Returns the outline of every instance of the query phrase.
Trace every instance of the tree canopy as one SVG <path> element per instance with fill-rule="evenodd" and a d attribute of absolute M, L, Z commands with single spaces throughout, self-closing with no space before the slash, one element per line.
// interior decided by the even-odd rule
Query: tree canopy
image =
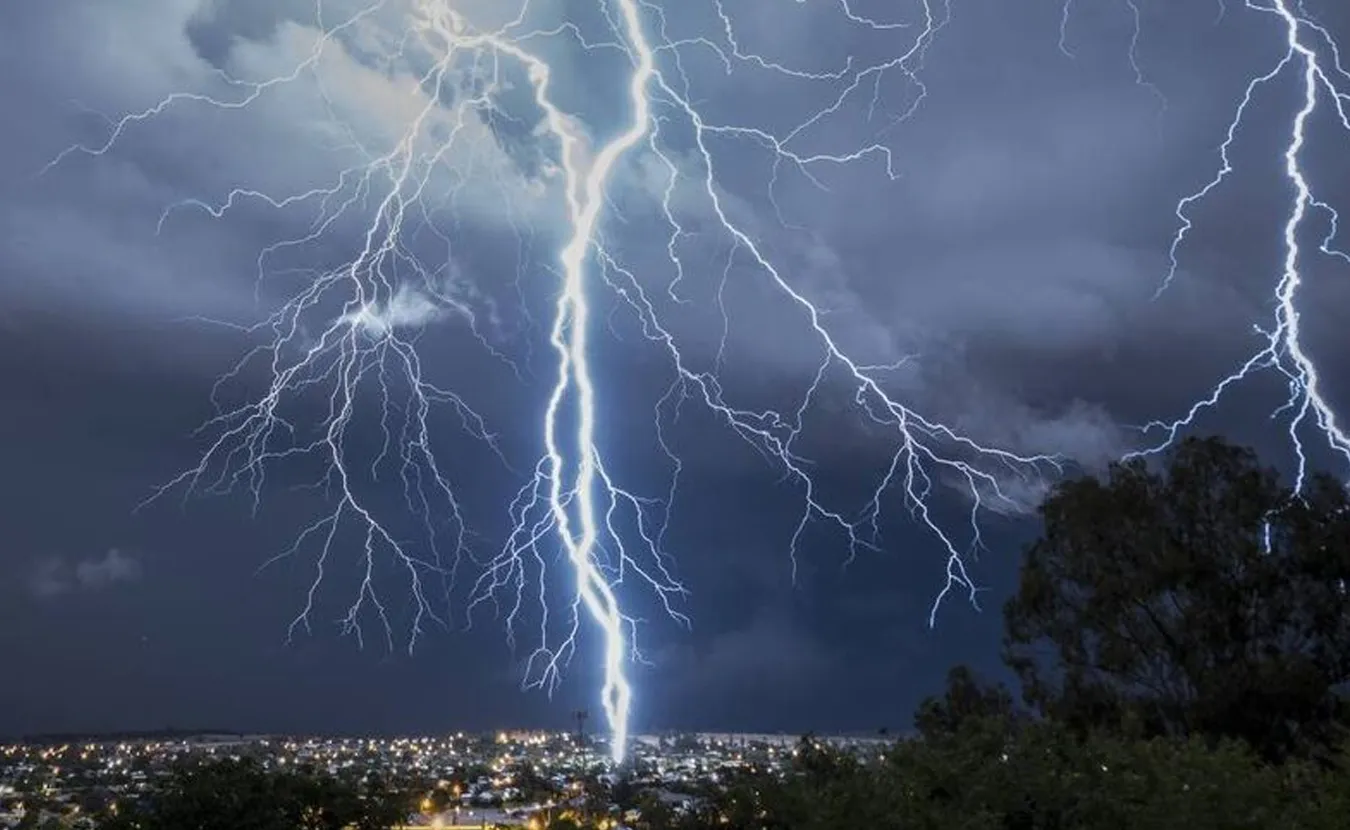
<path fill-rule="evenodd" d="M 1268 759 L 1319 751 L 1337 741 L 1345 704 L 1343 692 L 1350 679 L 1350 608 L 1345 591 L 1350 575 L 1350 501 L 1343 485 L 1325 476 L 1313 477 L 1296 493 L 1247 451 L 1214 439 L 1181 442 L 1161 470 L 1139 460 L 1113 465 L 1103 480 L 1089 477 L 1063 482 L 1042 506 L 1043 534 L 1027 551 L 1016 595 L 1006 604 L 1005 658 L 1022 681 L 1025 701 L 1038 712 L 1079 728 L 1132 725 L 1147 735 L 1229 737 L 1244 740 Z"/>
<path fill-rule="evenodd" d="M 270 771 L 254 760 L 242 758 L 181 766 L 146 802 L 128 805 L 105 817 L 100 826 L 112 830 L 290 830 L 386 830 L 402 822 L 408 814 L 404 798 L 388 790 L 377 780 L 360 787 L 333 777 L 301 771 Z"/>
<path fill-rule="evenodd" d="M 719 827 L 729 830 L 838 830 L 861 827 L 889 830 L 1118 830 L 1125 827 L 1158 830 L 1324 830 L 1343 827 L 1350 812 L 1350 792 L 1345 775 L 1300 762 L 1282 766 L 1266 764 L 1239 742 L 1222 742 L 1212 747 L 1197 739 L 1158 738 L 1143 741 L 1104 734 L 1076 737 L 1068 727 L 1051 721 L 1027 722 L 1010 731 L 998 718 L 974 717 L 963 720 L 955 732 L 896 744 L 879 763 L 862 763 L 824 749 L 798 754 L 798 762 L 786 776 L 756 774 L 741 777 L 716 804 L 674 826 L 684 829 Z"/>
<path fill-rule="evenodd" d="M 1002 685 L 989 685 L 980 680 L 968 666 L 958 665 L 948 671 L 946 689 L 944 695 L 926 698 L 919 706 L 914 717 L 915 730 L 925 739 L 934 739 L 957 733 L 967 721 L 981 719 L 1010 720 L 1016 715 L 1012 693 Z"/>

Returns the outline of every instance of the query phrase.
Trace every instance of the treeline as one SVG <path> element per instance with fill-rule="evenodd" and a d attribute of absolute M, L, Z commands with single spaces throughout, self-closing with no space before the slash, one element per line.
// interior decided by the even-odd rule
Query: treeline
<path fill-rule="evenodd" d="M 253 758 L 180 764 L 147 799 L 109 804 L 93 817 L 93 825 L 101 830 L 385 830 L 403 825 L 419 796 L 389 780 L 374 776 L 341 777 L 319 773 L 313 769 L 269 770 Z M 35 820 L 35 829 L 48 830 Z"/>
<path fill-rule="evenodd" d="M 1139 739 L 1103 731 L 1083 736 L 1053 721 L 1029 723 L 1013 728 L 999 719 L 974 718 L 964 721 L 956 731 L 898 745 L 882 760 L 869 762 L 805 747 L 789 777 L 745 776 L 699 812 L 666 826 L 688 828 L 894 828 L 898 830 L 1123 830 L 1127 828 L 1194 830 L 1342 830 L 1350 825 L 1350 780 L 1342 769 L 1299 761 L 1271 765 L 1239 742 L 1172 738 Z"/>

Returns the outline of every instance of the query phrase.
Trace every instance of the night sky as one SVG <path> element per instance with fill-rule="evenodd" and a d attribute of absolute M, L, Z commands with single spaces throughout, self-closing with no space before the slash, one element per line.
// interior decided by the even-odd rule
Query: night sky
<path fill-rule="evenodd" d="M 313 545 L 262 569 L 334 506 L 313 459 L 280 460 L 254 500 L 247 475 L 230 494 L 178 489 L 136 509 L 210 449 L 213 383 L 266 338 L 249 330 L 304 284 L 307 269 L 334 269 L 357 253 L 379 193 L 358 201 L 320 236 L 275 255 L 259 283 L 259 252 L 310 233 L 320 204 L 243 195 L 219 218 L 210 214 L 234 188 L 279 199 L 338 183 L 363 152 L 388 152 L 418 111 L 413 77 L 429 68 L 414 44 L 397 58 L 407 3 L 395 2 L 328 45 L 320 62 L 243 107 L 209 105 L 242 97 L 224 81 L 289 75 L 316 42 L 311 0 L 53 0 L 0 7 L 0 384 L 0 734 L 177 727 L 364 733 L 570 725 L 571 710 L 596 705 L 598 642 L 584 619 L 578 651 L 554 696 L 519 689 L 538 621 L 527 608 L 513 653 L 490 603 L 465 616 L 479 559 L 495 555 L 510 529 L 508 505 L 541 455 L 540 421 L 557 362 L 547 340 L 564 225 L 554 151 L 541 143 L 524 76 L 507 66 L 492 120 L 474 114 L 423 198 L 436 212 L 408 218 L 411 255 L 437 269 L 438 302 L 410 287 L 365 325 L 373 339 L 385 323 L 417 350 L 426 379 L 458 394 L 486 420 L 506 463 L 465 432 L 453 407 L 432 409 L 430 441 L 463 506 L 468 552 L 453 588 L 428 575 L 427 600 L 447 615 L 407 647 L 414 609 L 404 569 L 377 550 L 375 584 L 392 622 L 392 649 L 367 602 L 360 643 L 339 624 L 361 591 L 363 534 L 349 525 L 336 538 L 306 628 L 291 629 L 316 573 Z M 720 137 L 713 151 L 725 204 L 792 286 L 826 311 L 821 322 L 862 365 L 913 358 L 883 381 L 896 400 L 981 442 L 1023 453 L 1056 453 L 1089 470 L 1142 444 L 1131 425 L 1178 417 L 1261 346 L 1253 326 L 1270 327 L 1292 189 L 1281 176 L 1300 75 L 1293 68 L 1260 89 L 1229 153 L 1234 173 L 1193 211 L 1172 287 L 1158 298 L 1181 200 L 1220 170 L 1218 146 L 1249 81 L 1275 67 L 1286 47 L 1279 19 L 1232 0 L 1139 0 L 1139 30 L 1126 0 L 1026 0 L 954 0 L 923 59 L 888 71 L 800 138 L 801 155 L 888 147 L 896 179 L 876 152 L 855 162 L 778 170 L 762 141 Z M 877 550 L 850 557 L 845 535 L 819 519 L 801 537 L 795 579 L 788 545 L 802 514 L 803 489 L 692 399 L 659 432 L 683 464 L 665 543 L 692 626 L 675 624 L 636 580 L 620 588 L 648 664 L 634 668 L 636 729 L 899 730 L 957 661 L 997 676 L 1001 615 L 1045 480 L 1006 480 L 1019 502 L 982 515 L 984 551 L 968 560 L 982 610 L 955 594 L 927 624 L 948 563 L 896 491 L 888 493 Z M 644 144 L 617 167 L 603 228 L 608 251 L 648 289 L 691 365 L 711 370 L 727 331 L 720 376 L 728 401 L 792 413 L 816 374 L 820 349 L 803 317 L 723 234 L 704 201 L 690 130 L 667 109 L 662 136 L 683 174 L 672 199 L 685 227 L 678 303 L 660 201 L 667 171 Z M 664 498 L 673 467 L 659 444 L 652 411 L 674 379 L 669 357 L 592 268 L 592 359 L 606 468 L 635 494 Z M 731 52 L 712 0 L 667 0 L 661 68 L 674 79 L 677 53 L 706 122 L 748 125 L 781 136 L 835 99 L 847 82 L 778 75 L 748 59 L 727 70 L 699 36 Z M 722 1 L 742 52 L 807 73 L 826 74 L 904 54 L 918 28 L 873 30 L 845 15 L 919 24 L 921 3 Z M 799 445 L 824 505 L 855 516 L 894 452 L 896 433 L 871 424 L 837 371 L 824 378 Z M 1318 212 L 1304 233 L 1303 337 L 1332 404 L 1350 414 L 1350 262 L 1316 253 L 1331 226 Z M 615 49 L 585 52 L 567 32 L 534 43 L 554 64 L 557 101 L 602 139 L 625 123 L 627 65 Z M 1285 377 L 1269 371 L 1237 386 L 1194 430 L 1231 435 L 1289 471 L 1294 458 L 1285 423 L 1269 419 L 1286 395 Z M 418 555 L 429 555 L 396 476 L 370 478 L 363 466 L 380 452 L 379 385 L 366 383 L 347 436 L 363 495 Z M 1304 167 L 1324 202 L 1350 208 L 1350 153 L 1325 97 L 1309 128 Z M 970 495 L 953 476 L 934 473 L 929 515 L 967 546 Z M 535 0 L 539 30 L 570 18 L 592 43 L 615 39 L 592 1 Z M 268 392 L 267 363 L 250 363 L 216 394 L 231 409 Z M 285 416 L 310 437 L 328 411 L 325 393 L 294 398 Z M 69 146 L 103 147 L 120 118 L 178 94 L 158 115 L 131 123 L 105 153 L 57 156 Z M 1337 0 L 1307 0 L 1306 13 L 1350 38 L 1350 8 Z M 450 1 L 483 27 L 511 16 L 486 0 Z M 291 355 L 338 317 L 308 313 Z M 555 560 L 544 582 L 565 607 L 571 577 Z M 1340 469 L 1311 428 L 1302 433 L 1315 464 Z M 448 95 L 432 117 L 447 130 L 464 99 Z M 326 26 L 351 15 L 355 3 L 323 0 Z"/>

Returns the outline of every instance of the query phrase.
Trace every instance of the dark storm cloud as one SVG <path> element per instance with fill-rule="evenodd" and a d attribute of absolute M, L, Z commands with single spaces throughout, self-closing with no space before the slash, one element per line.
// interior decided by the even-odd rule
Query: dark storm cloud
<path fill-rule="evenodd" d="M 720 633 L 701 646 L 682 644 L 670 647 L 653 657 L 655 681 L 653 695 L 679 719 L 691 725 L 701 720 L 710 727 L 789 731 L 801 725 L 790 723 L 777 713 L 808 704 L 829 681 L 838 664 L 828 645 L 788 615 L 766 609 L 743 627 Z M 767 711 L 753 702 L 774 699 L 775 707 Z"/>
<path fill-rule="evenodd" d="M 7 383 L 0 432 L 7 460 L 4 567 L 12 592 L 36 591 L 54 602 L 8 602 L 3 644 L 35 677 L 0 720 L 0 732 L 143 723 L 145 709 L 225 727 L 408 729 L 546 721 L 594 695 L 584 648 L 558 703 L 514 694 L 509 655 L 487 620 L 465 636 L 432 635 L 417 657 L 388 659 L 336 644 L 324 620 L 343 613 L 348 585 L 335 585 L 311 642 L 277 648 L 312 575 L 304 557 L 251 577 L 314 516 L 315 501 L 283 493 L 251 521 L 246 498 L 130 512 L 155 486 L 195 462 L 212 380 L 251 344 L 235 330 L 185 322 L 189 317 L 253 323 L 289 284 L 256 281 L 259 250 L 307 230 L 314 215 L 246 198 L 220 221 L 184 199 L 218 205 L 234 187 L 288 196 L 326 185 L 362 158 L 351 139 L 386 148 L 421 103 L 410 82 L 421 58 L 381 62 L 400 3 L 324 53 L 322 94 L 308 73 L 244 110 L 221 110 L 187 99 L 129 130 L 104 157 L 71 156 L 36 180 L 32 175 L 70 144 L 102 145 L 112 120 L 185 90 L 236 101 L 229 77 L 253 81 L 288 72 L 313 49 L 315 4 L 298 0 L 73 0 L 65 4 L 9 3 L 0 13 L 0 60 L 6 111 L 24 113 L 0 134 L 0 366 Z M 1058 51 L 1061 4 L 957 0 L 921 71 L 928 97 L 909 120 L 891 124 L 917 92 L 900 72 L 886 76 L 877 115 L 858 105 L 802 138 L 803 153 L 885 141 L 900 177 L 886 182 L 876 157 L 845 168 L 813 168 L 824 190 L 784 167 L 769 199 L 770 158 L 754 142 L 720 141 L 715 148 L 727 206 L 794 287 L 820 303 L 839 342 L 870 364 L 914 356 L 887 383 L 917 409 L 1001 446 L 1062 453 L 1093 467 L 1135 441 L 1128 425 L 1179 412 L 1256 348 L 1251 325 L 1268 323 L 1288 189 L 1278 176 L 1292 89 L 1275 84 L 1262 95 L 1233 157 L 1239 173 L 1201 207 L 1173 287 L 1155 302 L 1179 199 L 1214 175 L 1222 132 L 1247 81 L 1277 61 L 1282 42 L 1268 20 L 1233 3 L 1218 25 L 1213 4 L 1147 3 L 1137 57 L 1148 83 L 1139 84 L 1130 65 L 1131 16 L 1126 3 L 1075 3 L 1067 33 L 1073 59 Z M 788 728 L 840 711 L 895 725 L 955 659 L 989 663 L 997 645 L 997 601 L 1009 586 L 1023 527 L 995 523 L 977 572 L 990 587 L 982 616 L 953 601 L 936 633 L 921 633 L 943 566 L 932 539 L 896 517 L 884 528 L 887 551 L 846 567 L 838 537 L 809 534 L 795 586 L 786 549 L 801 501 L 772 468 L 691 407 L 672 430 L 688 462 L 669 541 L 689 586 L 693 632 L 657 621 L 643 629 L 654 666 L 643 671 L 642 717 L 651 723 Z M 520 294 L 538 319 L 553 299 L 554 274 L 541 267 L 559 227 L 556 182 L 523 145 L 533 125 L 471 122 L 475 182 L 456 203 L 457 243 L 448 254 L 424 237 L 425 259 L 452 259 L 442 289 L 488 321 L 498 347 L 524 350 L 523 321 L 503 320 Z M 816 368 L 820 350 L 742 251 L 732 259 L 727 372 L 755 405 L 799 397 Z M 408 288 L 356 316 L 368 330 L 425 323 L 423 361 L 484 399 L 508 445 L 534 447 L 539 388 L 503 382 L 464 333 L 465 319 Z M 664 494 L 647 415 L 670 375 L 621 306 L 611 319 L 623 342 L 602 338 L 596 350 L 616 466 L 645 493 Z M 659 210 L 666 169 L 643 153 L 626 165 L 607 234 L 667 311 L 691 357 L 710 361 L 724 334 L 719 316 L 664 301 L 671 274 Z M 818 73 L 894 50 L 895 34 L 859 35 L 839 25 L 836 4 L 771 4 L 728 1 L 744 49 Z M 783 129 L 831 98 L 826 84 L 790 84 L 754 69 L 728 79 L 714 55 L 691 47 L 686 64 L 709 119 Z M 830 377 L 820 403 L 819 475 L 848 492 L 890 439 L 861 428 L 847 387 Z M 1349 402 L 1346 329 L 1338 324 L 1350 287 L 1335 260 L 1309 261 L 1307 330 L 1334 400 Z M 706 309 L 730 253 L 692 178 L 674 192 L 689 233 L 685 290 Z M 612 120 L 617 74 L 587 61 L 572 44 L 558 84 L 569 102 Z M 1280 392 L 1276 377 L 1204 425 L 1260 441 Z M 1346 205 L 1346 155 L 1323 123 L 1308 154 L 1326 200 Z M 352 255 L 365 214 L 355 214 L 326 239 L 275 266 L 331 267 Z M 671 37 L 686 37 L 716 21 L 709 4 L 668 4 Z M 498 528 L 510 485 L 473 490 L 485 535 Z M 124 560 L 94 557 L 107 549 L 166 551 L 129 582 Z M 74 698 L 74 677 L 128 678 L 96 700 Z M 663 125 L 683 174 L 701 174 L 687 135 Z M 1321 3 L 1328 27 L 1350 31 L 1339 4 Z M 480 20 L 507 5 L 478 0 L 459 6 Z M 533 378 L 553 371 L 537 335 Z M 324 2 L 330 24 L 361 4 Z M 644 619 L 660 619 L 650 597 L 634 597 Z M 78 704 L 93 715 L 78 725 L 61 719 Z M 959 524 L 964 505 L 938 505 Z M 1044 482 L 1025 482 L 1030 504 Z M 19 636 L 42 627 L 44 644 Z"/>
<path fill-rule="evenodd" d="M 219 68 L 226 69 L 231 51 L 240 40 L 260 42 L 266 41 L 276 34 L 283 22 L 312 23 L 314 19 L 314 7 L 310 4 L 280 0 L 205 0 L 191 16 L 185 28 L 187 38 L 202 59 Z"/>
<path fill-rule="evenodd" d="M 1288 85 L 1266 89 L 1233 158 L 1243 172 L 1194 211 L 1198 226 L 1188 239 L 1173 288 L 1157 301 L 1178 198 L 1208 182 L 1218 166 L 1217 145 L 1247 82 L 1279 59 L 1281 34 L 1246 17 L 1217 28 L 1210 10 L 1191 16 L 1177 9 L 1163 25 L 1145 28 L 1138 57 L 1147 81 L 1141 85 L 1128 64 L 1130 10 L 1109 4 L 1075 7 L 1070 36 L 1088 39 L 1072 61 L 1055 49 L 1057 8 L 978 2 L 960 5 L 925 63 L 929 97 L 919 115 L 887 130 L 901 180 L 878 184 L 880 163 L 816 172 L 830 189 L 823 192 L 800 176 L 781 175 L 776 200 L 792 230 L 775 229 L 760 179 L 745 194 L 786 274 L 836 315 L 835 329 L 865 345 L 861 353 L 877 360 L 917 353 L 907 390 L 924 412 L 960 424 L 975 436 L 1028 450 L 1058 451 L 1089 464 L 1119 453 L 1138 439 L 1116 425 L 1177 413 L 1257 348 L 1250 325 L 1270 321 L 1270 293 L 1279 267 L 1278 228 L 1290 209 L 1288 187 L 1278 179 L 1291 108 Z M 816 357 L 799 339 L 762 340 L 761 366 L 778 360 L 808 371 Z M 793 31 L 807 39 L 810 26 L 772 30 L 743 31 L 745 48 L 792 55 Z M 1331 375 L 1343 374 L 1339 349 L 1325 341 L 1319 353 Z M 874 128 L 858 118 L 851 139 L 864 143 Z M 807 112 L 826 96 L 792 103 Z M 811 229 L 812 244 L 804 247 L 799 227 Z M 1167 354 L 1166 373 L 1148 370 Z M 755 309 L 741 307 L 752 322 L 763 319 Z M 733 91 L 713 99 L 734 106 Z M 1186 49 L 1180 32 L 1202 45 Z"/>

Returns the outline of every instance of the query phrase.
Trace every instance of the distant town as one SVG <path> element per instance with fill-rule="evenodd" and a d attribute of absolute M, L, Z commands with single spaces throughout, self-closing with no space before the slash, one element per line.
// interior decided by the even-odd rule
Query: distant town
<path fill-rule="evenodd" d="M 308 738 L 265 735 L 160 733 L 84 739 L 51 735 L 0 745 L 0 827 L 41 826 L 52 821 L 71 828 L 94 828 L 94 815 L 106 815 L 145 796 L 182 761 L 251 759 L 269 770 L 304 769 L 334 776 L 378 777 L 426 794 L 407 818 L 405 827 L 544 827 L 553 815 L 581 802 L 591 781 L 613 786 L 619 778 L 608 762 L 608 749 L 602 740 L 571 733 L 516 731 L 485 735 L 459 734 L 410 738 Z M 623 772 L 624 784 L 650 792 L 675 813 L 691 809 L 726 776 L 739 771 L 778 772 L 790 763 L 803 737 L 789 734 L 690 733 L 634 736 Z M 884 752 L 886 738 L 829 736 L 811 739 L 838 749 L 866 754 Z"/>

